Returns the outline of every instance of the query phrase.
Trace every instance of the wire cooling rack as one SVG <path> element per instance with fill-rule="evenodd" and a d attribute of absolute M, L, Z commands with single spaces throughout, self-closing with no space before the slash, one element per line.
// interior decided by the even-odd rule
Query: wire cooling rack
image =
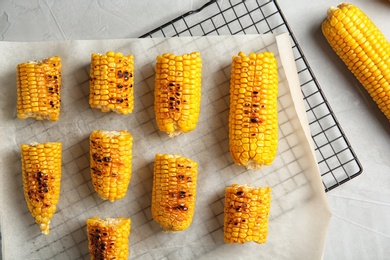
<path fill-rule="evenodd" d="M 246 0 L 242 1 L 235 0 L 223 1 L 211 0 L 198 9 L 190 11 L 172 20 L 141 36 L 140 38 L 193 36 L 216 35 L 257 34 L 289 32 L 292 41 L 294 54 L 305 105 L 316 154 L 325 191 L 329 191 L 359 175 L 362 171 L 362 167 L 328 102 L 304 55 L 285 18 L 277 1 Z"/>

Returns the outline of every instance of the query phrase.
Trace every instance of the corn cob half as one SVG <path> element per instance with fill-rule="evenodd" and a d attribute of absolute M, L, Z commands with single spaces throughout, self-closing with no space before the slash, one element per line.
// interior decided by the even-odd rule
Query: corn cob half
<path fill-rule="evenodd" d="M 390 120 L 390 43 L 365 13 L 355 6 L 350 4 L 341 4 L 337 7 L 329 7 L 327 19 L 322 23 L 322 31 L 328 42 L 336 53 L 343 61 L 368 92 L 386 117 Z"/>
<path fill-rule="evenodd" d="M 134 107 L 134 92 L 133 88 L 134 82 L 134 59 L 133 55 L 124 56 L 121 52 L 116 52 L 108 51 L 105 55 L 93 54 L 91 56 L 90 81 L 90 88 L 89 103 L 92 108 L 100 109 L 103 112 L 113 111 L 119 114 L 127 114 L 131 113 Z"/>
<path fill-rule="evenodd" d="M 160 224 L 164 231 L 181 231 L 187 229 L 190 225 L 194 215 L 196 195 L 196 189 L 198 166 L 196 162 L 192 160 L 179 155 L 157 154 L 155 159 L 152 196 L 152 203 L 151 207 L 153 219 Z"/>
<path fill-rule="evenodd" d="M 227 243 L 243 243 L 252 241 L 256 243 L 265 243 L 268 235 L 268 218 L 270 210 L 271 190 L 269 187 L 258 188 L 254 188 L 247 185 L 242 185 L 234 184 L 231 186 L 226 188 L 225 193 L 224 222 L 224 241 Z"/>
<path fill-rule="evenodd" d="M 92 183 L 95 190 L 102 199 L 112 201 L 124 198 L 126 195 L 132 172 L 132 138 L 131 134 L 125 131 L 110 131 L 94 130 L 90 136 L 90 168 Z"/>
<path fill-rule="evenodd" d="M 130 218 L 125 218 L 121 217 L 117 218 L 103 218 L 95 217 L 93 218 L 87 219 L 86 224 L 87 224 L 88 244 L 88 248 L 91 256 L 91 260 L 109 259 L 122 260 L 127 260 L 130 253 L 129 246 L 129 239 L 131 226 L 131 222 Z"/>
<path fill-rule="evenodd" d="M 167 53 L 157 57 L 155 72 L 154 106 L 157 124 L 160 130 L 167 133 L 171 137 L 183 133 L 189 132 L 195 129 L 199 118 L 201 97 L 201 78 L 202 62 L 199 51 L 179 56 Z"/>
<path fill-rule="evenodd" d="M 61 57 L 55 56 L 41 61 L 33 61 L 22 63 L 17 65 L 17 115 L 19 119 L 34 118 L 37 120 L 45 120 L 58 121 L 60 110 L 61 70 Z"/>
<path fill-rule="evenodd" d="M 43 234 L 48 235 L 50 232 L 50 222 L 56 210 L 56 206 L 60 196 L 61 172 L 62 144 L 59 142 L 49 143 L 42 143 L 44 144 L 33 143 L 29 145 L 25 144 L 21 144 L 21 155 L 24 195 L 29 209 L 37 224 L 38 223 Z"/>
<path fill-rule="evenodd" d="M 273 54 L 269 52 L 255 54 L 250 52 L 249 56 L 239 51 L 238 56 L 232 57 L 232 63 L 230 87 L 229 135 L 230 149 L 231 154 L 235 163 L 240 165 L 244 165 L 249 169 L 256 169 L 260 168 L 264 165 L 270 165 L 273 161 L 276 155 L 278 140 L 278 113 L 277 109 L 278 81 L 277 62 Z"/>

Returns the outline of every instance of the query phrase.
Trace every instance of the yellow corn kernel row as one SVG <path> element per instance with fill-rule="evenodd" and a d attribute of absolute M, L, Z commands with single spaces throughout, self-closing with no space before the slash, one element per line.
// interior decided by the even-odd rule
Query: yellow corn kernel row
<path fill-rule="evenodd" d="M 256 243 L 265 243 L 267 238 L 268 230 L 268 218 L 270 210 L 271 190 L 269 187 L 259 188 L 254 188 L 247 185 L 242 185 L 234 184 L 226 188 L 225 193 L 224 220 L 224 241 L 227 243 L 243 243 L 252 241 Z"/>
<path fill-rule="evenodd" d="M 120 114 L 127 114 L 131 113 L 134 107 L 134 92 L 133 88 L 134 82 L 134 59 L 133 55 L 124 56 L 122 53 L 109 51 L 105 55 L 95 54 L 91 54 L 90 81 L 90 88 L 89 103 L 92 108 L 100 109 L 103 112 L 113 111 Z"/>
<path fill-rule="evenodd" d="M 181 133 L 186 133 L 195 129 L 199 118 L 201 97 L 201 82 L 202 60 L 198 51 L 192 53 L 179 56 L 167 53 L 157 57 L 155 72 L 154 108 L 157 124 L 160 130 L 167 133 L 172 137 Z"/>
<path fill-rule="evenodd" d="M 198 173 L 198 166 L 196 162 L 192 160 L 179 155 L 157 154 L 154 165 L 153 187 L 152 194 L 152 202 L 151 207 L 153 219 L 160 224 L 164 231 L 181 231 L 187 229 L 190 225 L 192 221 L 195 208 L 197 175 Z"/>
<path fill-rule="evenodd" d="M 87 226 L 88 244 L 88 248 L 91 256 L 91 260 L 109 259 L 122 260 L 127 260 L 129 255 L 129 238 L 131 226 L 131 222 L 130 218 L 125 218 L 121 217 L 115 218 L 103 218 L 95 217 L 87 220 L 86 222 Z"/>
<path fill-rule="evenodd" d="M 60 142 L 48 143 L 41 144 L 35 143 L 29 145 L 25 144 L 21 144 L 21 154 L 22 170 L 24 194 L 29 210 L 42 231 L 43 234 L 48 235 L 50 232 L 50 222 L 56 210 L 56 206 L 58 202 L 60 194 L 61 172 L 62 145 Z"/>
<path fill-rule="evenodd" d="M 110 131 L 94 130 L 90 136 L 90 168 L 92 183 L 95 190 L 102 199 L 113 201 L 121 199 L 126 196 L 132 173 L 132 142 L 133 138 L 130 133 L 123 131 Z"/>
<path fill-rule="evenodd" d="M 23 120 L 27 118 L 34 118 L 38 120 L 45 120 L 58 121 L 60 110 L 61 70 L 61 60 L 59 56 L 55 56 L 41 61 L 37 61 L 25 62 L 17 65 L 17 115 L 19 119 Z"/>
<path fill-rule="evenodd" d="M 231 154 L 236 164 L 243 165 L 250 169 L 256 169 L 260 168 L 264 165 L 270 165 L 273 161 L 276 155 L 278 140 L 278 112 L 277 108 L 278 82 L 277 62 L 273 54 L 269 52 L 255 54 L 250 52 L 249 56 L 239 51 L 238 55 L 232 58 L 232 63 L 230 87 L 229 135 L 230 149 Z"/>
<path fill-rule="evenodd" d="M 330 45 L 368 92 L 386 117 L 390 120 L 390 43 L 365 13 L 355 6 L 350 4 L 340 4 L 337 8 L 331 7 L 328 11 L 328 16 L 322 25 L 322 32 Z"/>

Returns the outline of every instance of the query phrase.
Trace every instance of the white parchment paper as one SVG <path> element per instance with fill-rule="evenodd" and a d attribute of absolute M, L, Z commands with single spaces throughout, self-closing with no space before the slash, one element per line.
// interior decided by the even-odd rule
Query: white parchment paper
<path fill-rule="evenodd" d="M 327 228 L 330 216 L 313 149 L 293 56 L 289 34 L 271 35 L 220 36 L 83 41 L 38 42 L 22 43 L 0 42 L 0 109 L 1 135 L 3 139 L 0 145 L 1 217 L 4 259 L 89 259 L 85 222 L 87 218 L 95 216 L 106 217 L 124 216 L 132 219 L 130 241 L 131 259 L 232 259 L 320 259 L 323 252 Z M 273 51 L 278 59 L 279 77 L 279 143 L 277 157 L 272 165 L 257 171 L 248 171 L 243 167 L 234 164 L 229 152 L 228 132 L 229 86 L 231 57 L 241 51 Z M 203 75 L 201 113 L 197 129 L 187 134 L 171 138 L 158 130 L 155 120 L 153 106 L 154 72 L 155 57 L 165 52 L 180 54 L 199 50 L 203 59 Z M 158 224 L 153 221 L 150 208 L 154 157 L 156 153 L 178 153 L 195 160 L 199 163 L 199 173 L 197 199 L 194 220 L 189 229 L 178 233 L 163 233 Z M 39 228 L 29 213 L 23 194 L 19 144 L 34 142 L 59 141 L 63 142 L 63 176 L 59 204 L 51 224 L 51 234 L 47 236 L 41 235 Z M 93 190 L 89 170 L 89 135 L 95 129 L 128 131 L 134 136 L 133 155 L 133 173 L 127 197 L 114 203 L 101 200 Z M 22 121 L 16 118 L 16 65 L 27 60 L 42 59 L 54 55 L 60 55 L 63 59 L 61 116 L 58 122 L 27 120 Z M 120 115 L 113 113 L 104 113 L 90 108 L 88 103 L 90 54 L 98 52 L 104 53 L 109 50 L 131 53 L 135 56 L 135 109 L 131 115 Z M 224 188 L 233 183 L 249 184 L 253 186 L 272 186 L 272 197 L 268 239 L 266 244 L 247 243 L 243 245 L 230 245 L 223 243 L 223 220 Z"/>

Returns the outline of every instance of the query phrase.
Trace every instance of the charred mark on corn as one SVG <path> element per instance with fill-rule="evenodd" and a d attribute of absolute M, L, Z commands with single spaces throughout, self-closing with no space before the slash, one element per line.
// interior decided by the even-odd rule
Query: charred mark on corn
<path fill-rule="evenodd" d="M 111 162 L 112 160 L 112 158 L 110 157 L 103 157 L 103 161 L 106 162 Z"/>

